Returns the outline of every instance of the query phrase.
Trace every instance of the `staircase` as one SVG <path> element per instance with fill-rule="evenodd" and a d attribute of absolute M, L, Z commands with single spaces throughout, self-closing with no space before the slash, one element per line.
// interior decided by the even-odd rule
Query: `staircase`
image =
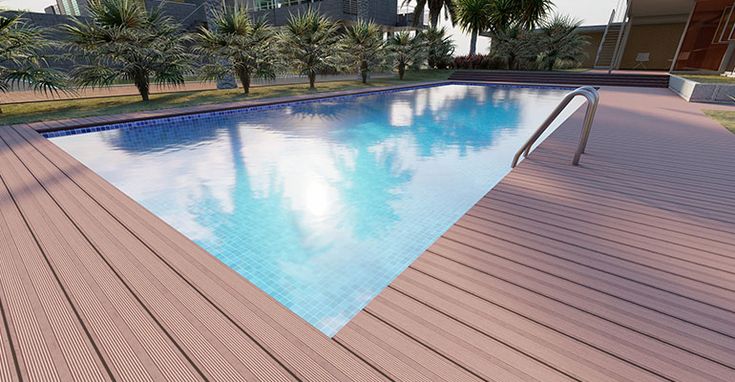
<path fill-rule="evenodd" d="M 547 84 L 566 85 L 615 86 L 661 88 L 668 88 L 670 76 L 666 73 L 656 74 L 619 73 L 613 74 L 592 71 L 588 72 L 555 72 L 533 71 L 512 71 L 456 70 L 448 79 L 456 81 L 475 81 L 486 82 Z"/>
<path fill-rule="evenodd" d="M 595 61 L 594 68 L 597 69 L 608 69 L 614 65 L 616 47 L 618 46 L 618 42 L 621 38 L 620 35 L 623 30 L 623 24 L 617 23 L 608 25 L 600 43 Z"/>

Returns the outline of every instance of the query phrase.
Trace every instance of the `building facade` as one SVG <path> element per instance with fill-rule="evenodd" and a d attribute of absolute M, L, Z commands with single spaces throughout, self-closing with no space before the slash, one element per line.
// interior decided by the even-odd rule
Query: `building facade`
<path fill-rule="evenodd" d="M 246 4 L 255 17 L 264 17 L 275 26 L 280 26 L 285 24 L 290 15 L 305 11 L 310 7 L 316 8 L 321 13 L 337 21 L 349 23 L 361 18 L 371 20 L 381 25 L 387 32 L 403 29 L 409 29 L 413 23 L 413 17 L 407 9 L 399 13 L 398 0 L 246 0 Z"/>
<path fill-rule="evenodd" d="M 581 27 L 581 32 L 589 36 L 591 43 L 588 49 L 588 58 L 584 66 L 602 69 L 623 69 L 711 72 L 732 71 L 735 66 L 735 0 L 629 0 L 623 8 L 614 10 L 607 25 Z"/>

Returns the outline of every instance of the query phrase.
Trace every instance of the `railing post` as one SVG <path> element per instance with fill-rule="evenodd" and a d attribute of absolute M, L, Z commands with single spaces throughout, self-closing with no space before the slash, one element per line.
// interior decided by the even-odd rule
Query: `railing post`
<path fill-rule="evenodd" d="M 572 165 L 578 165 L 582 154 L 585 152 L 591 130 L 599 103 L 599 94 L 595 88 L 590 86 L 585 86 L 577 89 L 567 94 L 561 102 L 521 148 L 517 152 L 512 161 L 511 167 L 515 168 L 520 160 L 521 156 L 528 157 L 532 148 L 535 143 L 554 121 L 576 96 L 585 96 L 587 103 L 587 108 L 583 126 L 577 150 L 572 161 Z"/>

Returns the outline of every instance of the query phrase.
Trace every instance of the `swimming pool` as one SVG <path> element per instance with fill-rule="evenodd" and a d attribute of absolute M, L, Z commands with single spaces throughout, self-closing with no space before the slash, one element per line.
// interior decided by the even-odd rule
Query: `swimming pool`
<path fill-rule="evenodd" d="M 486 193 L 508 173 L 513 155 L 570 89 L 453 84 L 363 96 L 334 98 L 317 101 L 105 127 L 94 132 L 49 134 L 52 141 L 324 333 L 331 337 Z"/>

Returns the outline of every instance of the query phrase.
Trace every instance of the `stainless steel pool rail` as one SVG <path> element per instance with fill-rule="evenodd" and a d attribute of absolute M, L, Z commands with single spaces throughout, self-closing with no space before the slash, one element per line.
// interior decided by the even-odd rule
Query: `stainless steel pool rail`
<path fill-rule="evenodd" d="M 599 102 L 599 93 L 594 87 L 586 86 L 577 89 L 569 93 L 565 97 L 549 116 L 536 131 L 533 135 L 520 149 L 516 154 L 512 163 L 512 168 L 516 167 L 522 154 L 525 158 L 530 154 L 532 147 L 541 136 L 551 125 L 571 102 L 575 97 L 580 96 L 585 97 L 587 101 L 587 109 L 578 147 L 571 164 L 578 166 L 581 156 L 585 151 Z"/>

